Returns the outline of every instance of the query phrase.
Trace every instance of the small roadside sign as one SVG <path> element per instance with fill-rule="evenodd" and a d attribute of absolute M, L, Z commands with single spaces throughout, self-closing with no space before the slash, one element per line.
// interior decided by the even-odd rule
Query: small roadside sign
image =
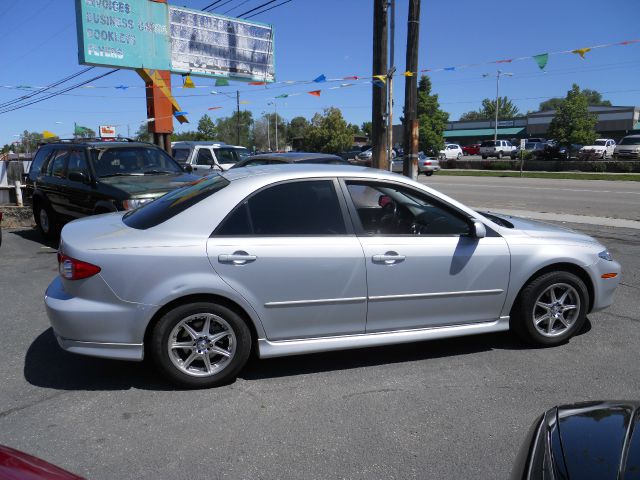
<path fill-rule="evenodd" d="M 520 149 L 523 150 L 525 149 L 526 141 L 526 139 L 520 139 Z"/>

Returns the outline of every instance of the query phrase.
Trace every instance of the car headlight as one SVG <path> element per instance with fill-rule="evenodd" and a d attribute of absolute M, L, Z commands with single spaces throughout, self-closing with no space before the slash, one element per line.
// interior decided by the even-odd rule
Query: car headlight
<path fill-rule="evenodd" d="M 605 250 L 598 253 L 598 257 L 607 261 L 613 261 L 613 258 L 611 254 L 608 250 Z"/>
<path fill-rule="evenodd" d="M 124 200 L 123 202 L 123 206 L 125 210 L 132 210 L 137 208 L 155 199 L 153 198 L 130 198 L 132 199 Z"/>

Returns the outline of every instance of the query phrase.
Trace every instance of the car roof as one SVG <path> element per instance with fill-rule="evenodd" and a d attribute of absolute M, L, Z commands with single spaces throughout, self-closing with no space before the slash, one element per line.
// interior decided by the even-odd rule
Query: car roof
<path fill-rule="evenodd" d="M 230 181 L 238 180 L 242 178 L 259 176 L 273 177 L 274 180 L 284 180 L 305 177 L 344 177 L 353 176 L 360 177 L 398 179 L 398 174 L 379 169 L 349 165 L 299 163 L 282 163 L 276 164 L 260 165 L 230 169 L 219 174 Z"/>
<path fill-rule="evenodd" d="M 79 141 L 67 142 L 48 142 L 40 146 L 43 147 L 57 147 L 61 146 L 68 147 L 87 146 L 93 148 L 113 148 L 134 147 L 159 148 L 157 145 L 145 142 L 129 141 L 109 141 L 89 140 L 85 141 L 77 140 Z"/>
<path fill-rule="evenodd" d="M 226 143 L 221 141 L 174 141 L 176 142 L 172 142 L 172 147 L 181 146 L 193 146 L 202 145 L 206 146 L 211 145 L 226 145 Z"/>
<path fill-rule="evenodd" d="M 306 152 L 289 152 L 285 153 L 274 153 L 260 154 L 252 156 L 251 160 L 257 159 L 258 160 L 278 160 L 292 163 L 317 159 L 333 159 L 342 160 L 342 158 L 336 155 L 330 154 Z"/>

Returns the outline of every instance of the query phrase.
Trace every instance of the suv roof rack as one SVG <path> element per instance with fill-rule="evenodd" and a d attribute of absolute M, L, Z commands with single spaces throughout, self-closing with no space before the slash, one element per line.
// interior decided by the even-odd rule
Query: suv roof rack
<path fill-rule="evenodd" d="M 52 141 L 43 141 L 39 142 L 39 146 L 51 144 L 71 144 L 94 143 L 116 143 L 120 142 L 135 143 L 146 143 L 151 145 L 155 145 L 155 144 L 126 137 L 107 138 L 97 137 L 85 137 L 83 138 L 74 138 L 56 139 L 52 139 Z"/>

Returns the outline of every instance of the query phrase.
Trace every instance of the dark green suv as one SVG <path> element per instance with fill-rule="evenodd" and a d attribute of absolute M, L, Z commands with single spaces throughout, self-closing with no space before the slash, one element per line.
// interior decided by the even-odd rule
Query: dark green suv
<path fill-rule="evenodd" d="M 133 209 L 162 195 L 171 190 L 201 178 L 184 172 L 177 162 L 157 146 L 141 142 L 125 141 L 75 140 L 44 144 L 37 150 L 26 181 L 27 194 L 32 200 L 34 217 L 40 231 L 46 238 L 56 238 L 63 223 L 68 220 L 89 215 Z"/>

